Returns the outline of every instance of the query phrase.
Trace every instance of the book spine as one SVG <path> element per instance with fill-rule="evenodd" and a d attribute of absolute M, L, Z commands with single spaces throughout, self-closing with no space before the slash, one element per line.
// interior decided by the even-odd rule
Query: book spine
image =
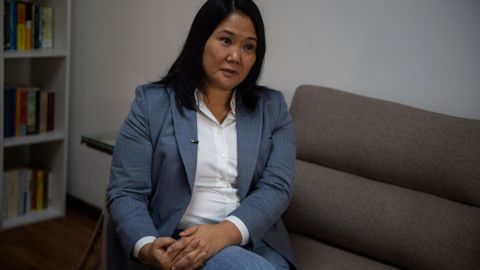
<path fill-rule="evenodd" d="M 42 48 L 46 49 L 50 49 L 53 48 L 53 7 L 49 6 L 44 6 L 42 7 L 41 18 L 42 22 L 41 35 L 41 42 Z"/>
<path fill-rule="evenodd" d="M 51 131 L 54 130 L 54 109 L 55 97 L 54 92 L 48 92 L 47 105 L 47 131 Z"/>
<path fill-rule="evenodd" d="M 37 5 L 35 5 L 34 8 L 34 48 L 37 49 L 41 48 L 41 18 L 41 6 Z"/>
<path fill-rule="evenodd" d="M 25 36 L 26 28 L 25 30 L 26 24 L 26 4 L 23 2 L 18 2 L 16 3 L 17 7 L 17 49 L 20 50 L 25 50 Z"/>
<path fill-rule="evenodd" d="M 18 170 L 14 170 L 11 175 L 11 179 L 10 183 L 11 185 L 9 193 L 9 201 L 8 216 L 10 217 L 14 217 L 18 215 L 17 210 L 18 212 L 18 195 L 17 197 L 18 191 Z"/>
<path fill-rule="evenodd" d="M 17 14 L 15 1 L 14 0 L 10 0 L 8 1 L 9 5 L 8 7 L 9 11 L 9 24 L 8 22 L 9 30 L 8 29 L 9 34 L 10 46 L 10 50 L 16 50 L 17 46 L 16 38 L 17 36 L 17 30 L 16 32 L 17 23 L 16 14 Z"/>
<path fill-rule="evenodd" d="M 26 3 L 26 7 L 25 32 L 25 49 L 27 50 L 31 50 L 32 48 L 32 28 L 33 24 L 32 17 L 32 3 Z"/>
<path fill-rule="evenodd" d="M 50 187 L 49 183 L 50 179 L 49 175 L 46 171 L 44 174 L 43 189 L 43 207 L 44 209 L 48 208 L 49 204 L 48 202 L 49 200 L 50 190 L 49 192 Z"/>
<path fill-rule="evenodd" d="M 36 134 L 40 133 L 40 107 L 41 91 L 36 91 L 35 100 L 35 132 Z"/>
<path fill-rule="evenodd" d="M 36 117 L 35 113 L 36 111 L 36 96 L 38 91 L 34 90 L 29 90 L 27 93 L 28 97 L 27 108 L 27 134 L 36 134 L 36 130 L 35 129 L 36 125 L 35 121 Z"/>
<path fill-rule="evenodd" d="M 30 188 L 31 198 L 31 205 L 30 207 L 32 211 L 34 211 L 38 210 L 37 205 L 37 179 L 38 174 L 37 169 L 33 169 L 32 172 Z"/>
<path fill-rule="evenodd" d="M 16 101 L 15 124 L 15 136 L 20 136 L 21 117 L 21 90 L 17 88 L 16 91 Z"/>
<path fill-rule="evenodd" d="M 44 171 L 40 169 L 37 172 L 37 209 L 40 210 L 44 208 L 43 206 L 43 202 L 44 176 Z"/>
<path fill-rule="evenodd" d="M 44 91 L 41 91 L 40 94 L 40 121 L 39 119 L 40 125 L 39 132 L 42 133 L 47 132 L 47 128 L 48 102 L 48 92 Z"/>
<path fill-rule="evenodd" d="M 4 171 L 3 174 L 3 182 L 2 205 L 3 209 L 2 214 L 2 218 L 5 219 L 8 217 L 8 200 L 9 182 L 9 178 L 8 171 Z"/>
<path fill-rule="evenodd" d="M 27 102 L 28 92 L 23 89 L 21 89 L 20 92 L 20 117 L 19 134 L 20 136 L 27 135 Z"/>
<path fill-rule="evenodd" d="M 32 199 L 31 190 L 31 186 L 32 172 L 32 168 L 31 170 L 30 168 L 26 170 L 25 185 L 26 185 L 25 190 L 25 212 L 27 213 L 31 212 L 31 197 Z"/>
<path fill-rule="evenodd" d="M 27 173 L 28 169 L 24 168 L 19 170 L 19 191 L 17 195 L 19 200 L 18 207 L 18 215 L 22 215 L 27 213 L 27 209 L 26 205 L 27 201 L 27 196 L 28 194 L 26 188 L 27 190 Z"/>
<path fill-rule="evenodd" d="M 6 138 L 15 136 L 15 132 L 16 102 L 16 91 L 15 87 L 7 86 L 5 87 L 4 98 L 4 109 L 5 107 L 4 116 L 4 137 Z"/>
<path fill-rule="evenodd" d="M 9 10 L 9 6 L 10 2 L 9 0 L 5 0 L 4 3 L 4 8 L 3 12 L 4 26 L 4 50 L 9 50 L 10 48 L 9 21 L 9 15 L 10 17 Z"/>

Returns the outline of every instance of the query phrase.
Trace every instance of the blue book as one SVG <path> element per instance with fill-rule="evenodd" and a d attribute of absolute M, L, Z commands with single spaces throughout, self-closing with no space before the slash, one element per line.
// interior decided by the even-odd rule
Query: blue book
<path fill-rule="evenodd" d="M 17 48 L 17 43 L 16 39 L 17 35 L 17 15 L 16 4 L 14 0 L 7 0 L 8 9 L 9 15 L 9 21 L 8 25 L 9 29 L 9 34 L 10 40 L 9 38 L 10 44 L 9 49 L 12 50 L 16 50 Z"/>
<path fill-rule="evenodd" d="M 5 86 L 4 97 L 4 138 L 16 136 L 15 135 L 15 130 L 16 108 L 16 88 L 13 86 L 7 86 L 9 85 Z"/>
<path fill-rule="evenodd" d="M 3 15 L 4 25 L 3 34 L 4 32 L 4 50 L 9 50 L 10 46 L 9 26 L 9 10 L 8 6 L 9 4 L 7 0 L 5 0 L 4 3 Z"/>

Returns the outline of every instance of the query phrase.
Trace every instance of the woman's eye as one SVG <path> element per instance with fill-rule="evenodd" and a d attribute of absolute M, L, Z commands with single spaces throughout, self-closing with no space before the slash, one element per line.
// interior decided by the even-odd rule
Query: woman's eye
<path fill-rule="evenodd" d="M 227 45 L 230 45 L 231 43 L 231 39 L 226 37 L 222 37 L 221 39 L 220 37 L 221 42 Z"/>
<path fill-rule="evenodd" d="M 245 44 L 245 49 L 249 51 L 255 50 L 255 46 L 252 44 L 247 44 L 246 46 Z"/>

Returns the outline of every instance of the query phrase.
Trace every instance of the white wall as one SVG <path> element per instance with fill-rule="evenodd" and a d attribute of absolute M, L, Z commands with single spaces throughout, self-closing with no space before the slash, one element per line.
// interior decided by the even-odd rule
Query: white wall
<path fill-rule="evenodd" d="M 261 83 L 282 91 L 289 102 L 297 85 L 307 83 L 328 86 L 360 94 L 398 102 L 446 114 L 480 119 L 480 14 L 480 1 L 473 0 L 257 0 L 266 24 L 268 48 Z M 155 80 L 164 73 L 178 53 L 195 13 L 203 1 L 187 0 L 73 0 L 72 45 L 70 160 L 68 189 L 69 193 L 95 205 L 102 206 L 109 173 L 110 157 L 79 144 L 81 134 L 104 132 L 118 129 L 127 113 L 134 94 L 133 90 L 136 85 Z"/>

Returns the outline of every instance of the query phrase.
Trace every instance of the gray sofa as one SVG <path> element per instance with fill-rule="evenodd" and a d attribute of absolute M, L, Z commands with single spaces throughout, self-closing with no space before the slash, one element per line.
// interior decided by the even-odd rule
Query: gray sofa
<path fill-rule="evenodd" d="M 480 121 L 458 118 L 418 109 L 399 104 L 356 95 L 328 88 L 315 86 L 301 86 L 296 91 L 291 107 L 298 148 L 293 200 L 283 218 L 290 232 L 300 269 L 324 269 L 328 270 L 351 269 L 453 269 L 457 270 L 480 269 Z"/>

